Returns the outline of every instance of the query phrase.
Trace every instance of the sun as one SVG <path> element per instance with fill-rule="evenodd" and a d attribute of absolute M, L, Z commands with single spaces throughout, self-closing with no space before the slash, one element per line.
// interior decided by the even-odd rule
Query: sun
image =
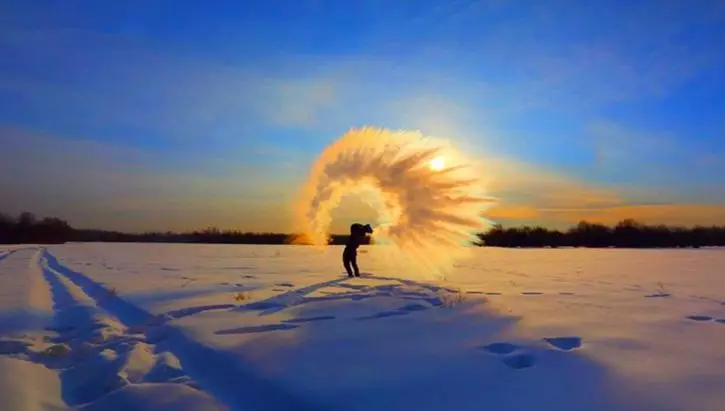
<path fill-rule="evenodd" d="M 440 171 L 444 169 L 445 167 L 445 162 L 443 157 L 439 156 L 432 159 L 429 164 L 429 168 L 434 171 Z"/>

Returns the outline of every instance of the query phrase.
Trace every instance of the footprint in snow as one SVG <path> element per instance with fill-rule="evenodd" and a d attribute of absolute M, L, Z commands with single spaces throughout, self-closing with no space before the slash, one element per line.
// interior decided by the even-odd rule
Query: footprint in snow
<path fill-rule="evenodd" d="M 71 332 L 75 330 L 75 327 L 71 326 L 48 326 L 50 327 L 46 327 L 46 330 L 55 332 L 60 333 L 67 333 Z"/>
<path fill-rule="evenodd" d="M 407 312 L 399 311 L 389 311 L 385 312 L 381 312 L 370 316 L 367 316 L 356 318 L 356 320 L 366 320 L 379 319 L 391 317 L 395 316 L 399 316 L 408 314 Z"/>
<path fill-rule="evenodd" d="M 581 347 L 582 341 L 582 337 L 571 336 L 573 337 L 562 337 L 544 338 L 544 341 L 557 348 L 564 351 L 569 351 Z"/>
<path fill-rule="evenodd" d="M 420 311 L 425 310 L 429 307 L 427 307 L 423 305 L 414 303 L 415 304 L 409 304 L 399 308 L 398 310 L 407 312 Z"/>
<path fill-rule="evenodd" d="M 670 297 L 671 295 L 670 293 L 666 293 L 662 292 L 663 293 L 655 293 L 647 295 L 645 295 L 645 298 L 661 298 Z"/>
<path fill-rule="evenodd" d="M 687 319 L 700 322 L 705 322 L 713 320 L 713 317 L 705 315 L 691 315 L 686 317 Z"/>
<path fill-rule="evenodd" d="M 284 304 L 275 302 L 265 301 L 260 301 L 258 302 L 254 302 L 241 306 L 240 305 L 240 309 L 255 310 L 263 311 L 272 309 L 280 309 L 286 307 Z"/>
<path fill-rule="evenodd" d="M 235 328 L 235 329 L 220 330 L 215 332 L 215 334 L 220 335 L 248 334 L 253 333 L 261 333 L 265 332 L 278 331 L 289 330 L 300 327 L 298 325 L 286 324 L 268 324 L 270 325 L 251 326 Z"/>
<path fill-rule="evenodd" d="M 3 340 L 5 341 L 0 341 L 0 355 L 10 355 L 23 353 L 27 351 L 27 348 L 31 345 L 27 343 L 22 341 Z"/>
<path fill-rule="evenodd" d="M 523 348 L 521 346 L 507 342 L 496 342 L 480 347 L 485 351 L 491 354 L 504 357 L 502 361 L 507 367 L 517 370 L 529 368 L 533 367 L 537 361 L 537 357 L 531 353 L 516 353 Z M 581 337 L 553 337 L 544 339 L 547 343 L 563 351 L 569 351 L 581 347 L 582 341 Z"/>
<path fill-rule="evenodd" d="M 369 316 L 360 317 L 355 320 L 368 320 L 386 318 L 396 316 L 400 316 L 409 314 L 413 312 L 426 310 L 429 308 L 421 304 L 413 303 L 401 307 L 394 310 L 382 312 Z"/>
<path fill-rule="evenodd" d="M 152 327 L 147 330 L 146 335 L 146 343 L 154 345 L 166 340 L 169 336 L 168 330 L 164 328 L 158 327 Z"/>
<path fill-rule="evenodd" d="M 510 354 L 517 350 L 522 348 L 515 344 L 504 342 L 496 342 L 498 343 L 493 343 L 482 347 L 482 349 L 490 353 L 498 355 L 505 355 Z"/>
<path fill-rule="evenodd" d="M 530 353 L 515 353 L 523 348 L 513 343 L 503 342 L 497 342 L 481 347 L 484 351 L 494 355 L 504 357 L 501 362 L 506 366 L 515 370 L 519 370 L 529 368 L 534 366 L 536 362 L 536 356 Z"/>
<path fill-rule="evenodd" d="M 531 354 L 519 354 L 504 359 L 503 363 L 510 368 L 517 370 L 529 368 L 534 366 L 536 362 L 536 357 Z"/>
<path fill-rule="evenodd" d="M 304 323 L 322 321 L 328 320 L 332 320 L 336 318 L 335 316 L 319 316 L 317 317 L 304 317 L 292 319 L 284 321 L 286 323 Z"/>

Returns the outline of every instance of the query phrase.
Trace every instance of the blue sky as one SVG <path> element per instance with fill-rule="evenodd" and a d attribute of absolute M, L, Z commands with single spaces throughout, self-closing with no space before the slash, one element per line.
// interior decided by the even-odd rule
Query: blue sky
<path fill-rule="evenodd" d="M 584 218 L 608 223 L 627 216 L 658 223 L 695 224 L 725 223 L 725 36 L 725 3 L 718 1 L 517 1 L 513 0 L 417 1 L 304 1 L 11 1 L 0 4 L 0 184 L 5 212 L 27 210 L 64 217 L 77 226 L 130 230 L 195 228 L 213 225 L 254 230 L 290 231 L 289 205 L 318 151 L 349 128 L 368 124 L 394 128 L 412 128 L 451 139 L 490 167 L 491 193 L 501 201 L 491 212 L 491 219 L 509 224 L 534 223 L 563 227 Z"/>

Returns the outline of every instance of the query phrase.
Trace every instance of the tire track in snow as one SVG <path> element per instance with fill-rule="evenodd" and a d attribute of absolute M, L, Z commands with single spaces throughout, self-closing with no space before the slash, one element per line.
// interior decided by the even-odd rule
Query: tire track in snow
<path fill-rule="evenodd" d="M 55 256 L 44 249 L 43 254 L 45 265 L 74 284 L 99 307 L 116 317 L 126 328 L 150 327 L 154 332 L 156 344 L 164 347 L 179 359 L 184 371 L 192 378 L 199 383 L 204 390 L 234 410 L 264 410 L 268 411 L 285 410 L 320 410 L 320 407 L 305 402 L 272 382 L 255 375 L 253 371 L 232 354 L 208 346 L 189 337 L 179 329 L 163 322 L 159 324 L 158 317 L 116 296 L 107 299 L 111 291 L 84 274 L 74 271 L 62 265 Z"/>
<path fill-rule="evenodd" d="M 17 249 L 12 249 L 0 254 L 0 262 L 1 262 L 19 250 Z"/>
<path fill-rule="evenodd" d="M 99 308 L 95 302 L 71 281 L 43 263 L 44 251 L 36 251 L 30 262 L 31 273 L 37 273 L 43 287 L 48 289 L 48 304 L 52 305 L 52 326 L 46 330 L 55 332 L 55 337 L 44 336 L 44 341 L 51 344 L 41 351 L 17 344 L 14 353 L 33 363 L 58 372 L 53 379 L 58 385 L 58 402 L 81 411 L 103 411 L 111 404 L 124 404 L 146 402 L 149 408 L 172 409 L 180 404 L 192 404 L 200 409 L 221 411 L 227 409 L 208 393 L 195 387 L 195 382 L 175 365 L 173 355 L 149 343 L 147 338 L 139 334 L 134 335 L 114 317 Z M 158 401 L 150 392 L 173 398 L 170 402 Z"/>
<path fill-rule="evenodd" d="M 42 362 L 49 368 L 64 368 L 59 374 L 61 384 L 63 401 L 70 406 L 74 407 L 93 402 L 129 383 L 119 375 L 120 364 L 110 351 L 95 347 L 95 345 L 111 342 L 114 346 L 123 342 L 123 335 L 117 327 L 113 327 L 110 320 L 96 306 L 92 300 L 53 270 L 44 268 L 40 264 L 44 277 L 51 291 L 54 313 L 53 330 L 60 335 L 52 340 L 55 344 L 46 350 L 48 354 Z M 105 332 L 108 328 L 119 333 L 117 341 L 110 340 Z"/>
<path fill-rule="evenodd" d="M 4 373 L 0 378 L 0 391 L 4 394 L 0 403 L 0 409 L 45 410 L 66 410 L 66 405 L 60 396 L 60 380 L 54 371 L 44 363 L 42 355 L 38 353 L 39 348 L 44 346 L 43 338 L 53 314 L 50 293 L 38 264 L 41 254 L 37 248 L 27 247 L 8 251 L 1 256 L 0 275 L 0 300 L 3 304 L 3 311 L 0 317 L 0 373 Z"/>
<path fill-rule="evenodd" d="M 3 312 L 0 316 L 0 333 L 9 335 L 41 330 L 47 325 L 52 313 L 50 298 L 50 292 L 43 279 L 42 273 L 37 263 L 41 257 L 39 248 L 27 248 L 9 250 L 0 261 L 0 279 L 2 283 L 2 290 L 0 296 L 3 304 Z"/>
<path fill-rule="evenodd" d="M 28 276 L 29 286 L 27 300 L 30 307 L 37 312 L 46 314 L 48 316 L 52 316 L 53 312 L 52 301 L 52 295 L 51 290 L 44 278 L 44 273 L 41 265 L 42 253 L 42 249 L 34 249 L 35 251 L 28 262 L 26 275 Z"/>

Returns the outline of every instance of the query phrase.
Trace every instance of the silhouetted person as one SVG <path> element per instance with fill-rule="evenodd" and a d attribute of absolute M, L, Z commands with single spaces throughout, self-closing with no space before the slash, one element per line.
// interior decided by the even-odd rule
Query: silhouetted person
<path fill-rule="evenodd" d="M 360 277 L 359 269 L 357 263 L 357 249 L 363 240 L 365 239 L 366 233 L 372 234 L 373 232 L 372 227 L 368 224 L 363 226 L 362 224 L 355 223 L 350 226 L 350 235 L 343 251 L 343 263 L 349 277 Z"/>

